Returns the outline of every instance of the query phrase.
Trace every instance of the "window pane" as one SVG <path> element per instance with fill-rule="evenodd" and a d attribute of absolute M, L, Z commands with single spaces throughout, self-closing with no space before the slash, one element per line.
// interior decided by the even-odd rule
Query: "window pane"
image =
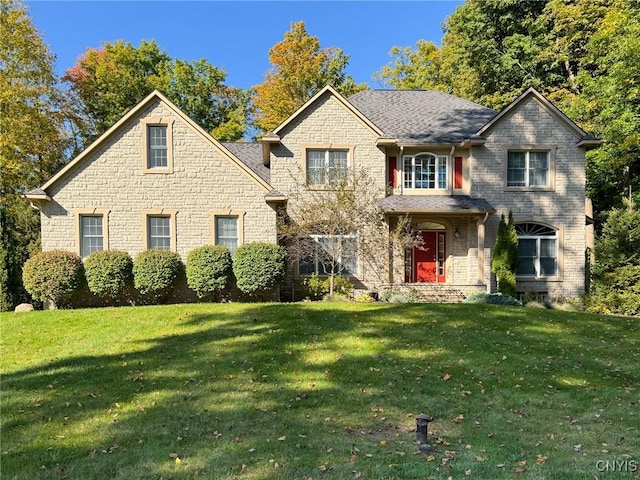
<path fill-rule="evenodd" d="M 148 168 L 165 168 L 168 166 L 167 157 L 167 126 L 148 126 Z"/>
<path fill-rule="evenodd" d="M 238 245 L 238 217 L 233 216 L 231 217 L 215 217 L 216 227 L 216 233 L 215 244 L 226 246 L 233 255 Z"/>
<path fill-rule="evenodd" d="M 530 186 L 547 186 L 548 168 L 548 152 L 529 152 L 529 182 Z"/>
<path fill-rule="evenodd" d="M 436 166 L 436 158 L 430 155 L 428 156 L 420 156 L 415 158 L 415 184 L 414 188 L 419 188 L 430 189 L 435 188 Z"/>
<path fill-rule="evenodd" d="M 412 157 L 405 157 L 404 161 L 403 176 L 404 184 L 404 188 L 413 188 L 413 176 Z"/>
<path fill-rule="evenodd" d="M 541 257 L 556 257 L 556 239 L 540 239 L 540 253 Z"/>
<path fill-rule="evenodd" d="M 345 179 L 348 171 L 348 151 L 329 151 L 329 161 L 328 166 L 329 184 L 335 184 L 339 183 Z"/>
<path fill-rule="evenodd" d="M 148 248 L 151 249 L 155 248 L 171 250 L 171 221 L 170 217 L 148 217 Z"/>
<path fill-rule="evenodd" d="M 520 257 L 537 257 L 537 243 L 535 239 L 519 239 L 518 245 L 518 249 Z"/>
<path fill-rule="evenodd" d="M 507 184 L 509 186 L 525 186 L 526 157 L 526 152 L 508 151 Z"/>
<path fill-rule="evenodd" d="M 325 151 L 317 150 L 307 150 L 307 183 L 313 185 L 321 184 L 324 183 L 325 155 Z"/>
<path fill-rule="evenodd" d="M 358 271 L 357 239 L 352 237 L 353 238 L 343 238 L 341 261 L 342 270 L 341 274 L 346 275 L 357 275 Z"/>
<path fill-rule="evenodd" d="M 540 258 L 540 267 L 541 269 L 540 276 L 552 276 L 556 274 L 556 258 Z"/>
<path fill-rule="evenodd" d="M 439 157 L 438 160 L 439 164 L 438 169 L 438 189 L 446 189 L 447 181 L 447 157 Z"/>
<path fill-rule="evenodd" d="M 103 240 L 103 216 L 81 216 L 80 219 L 81 238 L 80 243 L 81 256 L 84 257 L 95 251 L 100 251 L 104 249 Z"/>
<path fill-rule="evenodd" d="M 517 275 L 521 275 L 534 276 L 536 272 L 535 271 L 535 258 L 522 258 L 521 256 L 520 262 L 517 269 Z"/>

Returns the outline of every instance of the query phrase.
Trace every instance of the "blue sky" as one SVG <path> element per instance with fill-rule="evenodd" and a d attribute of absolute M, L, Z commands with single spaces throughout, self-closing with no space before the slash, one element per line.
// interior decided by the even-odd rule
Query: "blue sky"
<path fill-rule="evenodd" d="M 143 40 L 155 39 L 159 46 L 172 57 L 189 60 L 204 58 L 227 72 L 227 85 L 245 88 L 261 83 L 269 67 L 268 50 L 283 37 L 293 21 L 304 20 L 309 33 L 319 38 L 322 47 L 337 46 L 352 57 L 347 70 L 358 82 L 367 82 L 372 89 L 381 87 L 371 75 L 390 60 L 388 53 L 392 46 L 413 46 L 421 38 L 440 44 L 443 22 L 462 1 L 424 1 L 402 2 L 374 1 L 309 1 L 305 2 L 283 1 L 202 1 L 190 2 L 156 1 L 125 2 L 121 1 L 95 2 L 27 1 L 25 1 L 35 25 L 57 58 L 56 69 L 61 76 L 87 48 L 122 39 L 136 46 Z"/>

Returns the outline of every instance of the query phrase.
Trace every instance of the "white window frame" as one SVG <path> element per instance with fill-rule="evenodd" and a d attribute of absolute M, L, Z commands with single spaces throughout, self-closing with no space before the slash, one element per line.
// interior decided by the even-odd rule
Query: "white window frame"
<path fill-rule="evenodd" d="M 303 167 L 304 175 L 304 183 L 309 187 L 315 188 L 330 187 L 338 182 L 332 181 L 332 169 L 330 163 L 330 152 L 344 152 L 346 155 L 346 169 L 344 173 L 348 177 L 351 171 L 353 147 L 345 145 L 321 144 L 319 145 L 307 145 L 303 146 L 304 158 L 304 163 Z M 311 182 L 311 177 L 309 174 L 309 156 L 310 152 L 324 152 L 324 162 L 322 176 L 320 182 Z"/>
<path fill-rule="evenodd" d="M 316 252 L 320 244 L 319 240 L 322 239 L 338 238 L 347 239 L 354 239 L 355 243 L 355 248 L 354 271 L 350 271 L 344 276 L 353 277 L 358 277 L 359 271 L 358 234 L 336 235 L 315 234 L 307 236 L 314 241 L 316 246 L 314 250 L 314 272 L 300 272 L 300 265 L 303 261 L 298 262 L 298 272 L 299 276 L 310 276 L 315 273 L 319 276 L 326 276 L 330 275 L 330 272 L 325 272 L 322 266 L 322 261 L 320 261 Z M 342 265 L 342 254 L 337 258 L 338 264 Z M 338 275 L 342 275 L 344 271 L 344 267 L 340 272 L 334 272 Z"/>
<path fill-rule="evenodd" d="M 555 155 L 556 149 L 555 147 L 540 145 L 515 145 L 507 147 L 504 164 L 504 175 L 505 189 L 509 191 L 552 191 L 555 186 Z M 546 183 L 543 185 L 531 185 L 531 162 L 530 157 L 531 153 L 542 153 L 546 154 Z M 510 184 L 509 177 L 510 153 L 525 153 L 524 178 L 524 185 L 520 185 Z"/>
<path fill-rule="evenodd" d="M 422 152 L 410 155 L 404 155 L 402 158 L 402 186 L 404 190 L 431 191 L 445 191 L 449 189 L 451 173 L 450 172 L 450 159 L 448 155 L 436 154 L 432 152 Z M 419 157 L 433 157 L 434 162 L 433 181 L 433 186 L 418 186 L 418 182 L 424 182 L 425 180 L 416 180 L 416 161 Z M 444 164 L 444 173 L 441 171 Z M 407 162 L 410 162 L 410 166 L 407 166 Z M 429 178 L 425 181 L 430 182 Z"/>
<path fill-rule="evenodd" d="M 521 230 L 523 225 L 529 225 L 534 228 L 537 227 L 544 232 L 554 231 L 553 235 L 546 233 L 536 234 L 535 232 L 529 233 L 518 233 L 518 240 L 534 240 L 536 243 L 536 253 L 535 257 L 526 257 L 534 259 L 534 274 L 529 274 L 517 273 L 517 278 L 528 279 L 547 279 L 559 277 L 560 267 L 560 240 L 559 229 L 534 222 L 523 222 L 516 225 L 516 231 Z M 554 272 L 550 274 L 542 274 L 541 271 L 541 244 L 543 240 L 554 240 L 555 257 L 544 257 L 554 259 Z M 519 224 L 522 227 L 518 228 Z"/>

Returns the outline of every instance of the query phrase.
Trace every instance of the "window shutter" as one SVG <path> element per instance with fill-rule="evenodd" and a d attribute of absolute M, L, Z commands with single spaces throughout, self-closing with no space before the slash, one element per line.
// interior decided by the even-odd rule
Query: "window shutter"
<path fill-rule="evenodd" d="M 463 187 L 463 157 L 455 157 L 454 162 L 454 189 L 462 189 Z"/>
<path fill-rule="evenodd" d="M 395 156 L 391 157 L 388 157 L 388 185 L 392 186 L 393 188 L 397 188 L 398 184 L 397 176 L 396 163 L 397 160 Z"/>

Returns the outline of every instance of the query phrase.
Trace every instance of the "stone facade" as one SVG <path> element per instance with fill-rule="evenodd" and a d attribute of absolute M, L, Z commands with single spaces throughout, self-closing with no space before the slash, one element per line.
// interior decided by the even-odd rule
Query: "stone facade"
<path fill-rule="evenodd" d="M 222 149 L 216 148 L 168 105 L 157 99 L 143 111 L 122 125 L 46 192 L 53 200 L 41 204 L 42 236 L 42 250 L 63 249 L 78 252 L 76 212 L 108 211 L 108 248 L 127 251 L 133 256 L 145 249 L 144 226 L 144 212 L 175 212 L 175 245 L 173 249 L 185 260 L 188 253 L 198 246 L 213 243 L 212 212 L 243 212 L 244 242 L 257 241 L 276 242 L 276 212 L 264 199 L 268 190 L 230 160 Z M 142 161 L 142 121 L 146 118 L 173 119 L 173 173 L 166 174 L 144 173 Z"/>
<path fill-rule="evenodd" d="M 500 215 L 512 212 L 516 221 L 543 224 L 557 231 L 558 255 L 558 275 L 539 278 L 518 278 L 517 290 L 543 293 L 550 298 L 571 297 L 583 292 L 585 277 L 585 174 L 584 139 L 587 135 L 536 92 L 529 91 L 496 116 L 468 141 L 408 144 L 390 138 L 346 100 L 328 86 L 263 140 L 264 166 L 260 158 L 240 159 L 204 132 L 160 94 L 150 96 L 65 169 L 37 191 L 26 195 L 41 208 L 43 250 L 64 249 L 79 252 L 79 214 L 105 214 L 105 247 L 127 251 L 133 256 L 146 248 L 145 214 L 166 214 L 172 219 L 172 247 L 185 261 L 188 252 L 201 245 L 214 243 L 214 215 L 238 215 L 240 242 L 260 241 L 277 242 L 277 207 L 295 211 L 295 202 L 308 200 L 316 188 L 306 183 L 306 158 L 308 149 L 347 149 L 350 169 L 366 170 L 382 200 L 387 196 L 422 196 L 421 207 L 407 212 L 415 229 L 444 231 L 442 283 L 433 285 L 431 297 L 428 283 L 414 285 L 426 299 L 460 298 L 474 290 L 494 290 L 496 286 L 489 267 Z M 359 259 L 358 277 L 352 279 L 360 289 L 374 291 L 395 286 L 411 289 L 411 281 L 407 280 L 405 251 L 397 251 Z M 448 182 L 446 190 L 404 189 L 402 183 L 402 156 L 424 152 L 447 158 Z M 507 187 L 507 152 L 512 149 L 549 151 L 549 186 L 544 188 Z M 144 168 L 146 123 L 164 123 L 171 127 L 171 162 L 165 173 L 156 173 Z M 282 297 L 295 299 L 300 282 L 297 266 L 292 264 Z M 479 199 L 491 208 L 442 207 L 449 198 Z M 452 181 L 455 160 L 460 172 L 459 182 Z M 387 220 L 391 225 L 400 213 L 386 213 Z M 395 185 L 388 185 L 394 170 L 398 180 Z"/>

